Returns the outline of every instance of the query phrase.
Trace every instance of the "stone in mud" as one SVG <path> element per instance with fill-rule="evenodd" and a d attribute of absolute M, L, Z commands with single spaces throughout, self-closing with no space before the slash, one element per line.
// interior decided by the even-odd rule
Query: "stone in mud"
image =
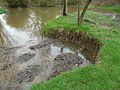
<path fill-rule="evenodd" d="M 113 20 L 114 20 L 120 23 L 120 15 L 113 15 Z"/>
<path fill-rule="evenodd" d="M 33 57 L 34 59 L 35 54 L 27 53 L 26 53 L 22 55 L 17 57 L 16 63 L 21 63 L 21 64 L 26 62 L 32 59 Z"/>
<path fill-rule="evenodd" d="M 41 42 L 40 43 L 29 47 L 29 49 L 34 50 L 43 48 L 50 45 L 61 46 L 61 45 L 64 46 L 60 43 L 61 42 L 55 39 L 51 40 L 53 39 L 47 39 L 49 40 L 45 40 Z"/>
<path fill-rule="evenodd" d="M 55 61 L 54 66 L 55 64 L 53 71 L 53 72 L 51 76 L 53 77 L 61 73 L 62 72 L 63 72 L 73 69 L 73 68 L 81 66 L 82 64 L 86 62 L 86 61 L 76 54 L 68 53 L 64 53 L 59 55 L 53 60 L 55 60 L 54 63 Z"/>
<path fill-rule="evenodd" d="M 30 65 L 32 66 L 28 66 L 26 69 L 19 71 L 15 77 L 15 81 L 19 83 L 30 82 L 32 82 L 37 75 L 41 72 L 42 68 L 40 65 Z"/>
<path fill-rule="evenodd" d="M 40 49 L 44 47 L 49 45 L 51 43 L 48 41 L 44 41 L 40 43 L 29 47 L 29 49 L 33 50 Z"/>

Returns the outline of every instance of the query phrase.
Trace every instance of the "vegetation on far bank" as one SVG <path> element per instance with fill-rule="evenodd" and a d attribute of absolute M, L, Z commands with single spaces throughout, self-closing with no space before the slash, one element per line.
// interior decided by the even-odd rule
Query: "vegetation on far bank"
<path fill-rule="evenodd" d="M 3 2 L 3 6 L 18 7 L 22 7 L 33 6 L 31 5 L 36 6 L 48 7 L 51 6 L 59 5 L 63 4 L 63 0 L 0 0 L 0 6 Z M 120 4 L 120 0 L 92 0 L 93 6 L 94 4 L 98 6 L 98 5 L 102 6 L 100 5 L 106 5 L 104 6 L 108 5 L 110 6 L 109 9 L 112 5 L 113 6 L 119 5 Z M 78 0 L 67 0 L 69 5 L 77 5 L 78 4 Z M 86 0 L 82 0 L 80 1 L 86 2 Z M 115 6 L 114 8 L 112 9 L 116 8 Z"/>
<path fill-rule="evenodd" d="M 120 54 L 120 29 L 119 24 L 118 22 L 113 20 L 110 16 L 108 16 L 93 12 L 87 12 L 85 18 L 89 20 L 90 22 L 86 22 L 84 21 L 79 27 L 77 24 L 77 15 L 76 13 L 68 15 L 68 17 L 66 17 L 60 16 L 60 17 L 48 22 L 46 26 L 44 27 L 44 31 L 45 33 L 49 33 L 57 28 L 64 28 L 64 30 L 71 32 L 84 32 L 88 33 L 88 35 L 99 40 L 103 45 L 101 48 L 100 52 L 100 56 L 95 66 L 94 65 L 90 65 L 82 68 L 77 68 L 71 71 L 63 73 L 60 75 L 48 81 L 34 85 L 32 86 L 31 90 L 119 90 L 120 88 Z M 94 23 L 90 23 L 92 22 L 96 22 Z"/>
<path fill-rule="evenodd" d="M 1 0 L 0 2 L 3 3 L 7 3 L 7 6 L 12 7 L 16 7 L 14 8 L 18 7 L 21 7 L 34 6 L 49 7 L 57 5 L 61 5 L 63 1 L 59 0 Z M 72 5 L 76 5 L 77 4 L 77 0 L 68 0 L 68 4 Z"/>
<path fill-rule="evenodd" d="M 113 12 L 120 13 L 120 5 L 119 4 L 117 5 L 108 5 L 102 6 L 98 6 L 98 9 L 103 9 L 101 10 L 109 11 Z"/>

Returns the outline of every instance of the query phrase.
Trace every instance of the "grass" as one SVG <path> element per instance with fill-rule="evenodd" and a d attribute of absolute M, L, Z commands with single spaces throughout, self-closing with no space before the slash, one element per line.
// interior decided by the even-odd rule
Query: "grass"
<path fill-rule="evenodd" d="M 0 14 L 2 14 L 6 12 L 7 10 L 3 8 L 0 7 Z"/>
<path fill-rule="evenodd" d="M 114 12 L 112 11 L 119 13 L 120 13 L 120 5 L 110 5 L 108 6 L 101 6 L 97 8 L 104 10 L 111 11 Z"/>
<path fill-rule="evenodd" d="M 120 30 L 116 21 L 113 21 L 111 17 L 100 14 L 93 12 L 87 12 L 85 18 L 89 19 L 91 21 L 96 22 L 96 24 L 91 24 L 87 22 L 84 22 L 83 24 L 78 27 L 76 22 L 77 18 L 77 17 L 76 13 L 72 14 L 71 13 L 68 17 L 64 17 L 62 16 L 58 18 L 48 22 L 44 29 L 45 33 L 51 32 L 51 31 L 56 29 L 54 28 L 63 28 L 68 31 L 79 32 L 87 32 L 90 37 L 98 39 L 101 43 L 105 44 L 101 47 L 100 54 L 99 62 L 95 65 L 96 66 L 91 65 L 81 68 L 77 68 L 71 71 L 63 73 L 60 75 L 48 81 L 33 85 L 31 88 L 31 90 L 120 90 Z"/>

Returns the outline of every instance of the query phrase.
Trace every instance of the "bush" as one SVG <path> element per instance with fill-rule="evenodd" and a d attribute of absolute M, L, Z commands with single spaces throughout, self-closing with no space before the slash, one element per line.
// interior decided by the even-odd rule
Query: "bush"
<path fill-rule="evenodd" d="M 6 0 L 9 5 L 9 7 L 27 7 L 28 1 L 29 0 Z"/>
<path fill-rule="evenodd" d="M 68 0 L 68 4 L 71 5 L 76 5 L 77 4 L 77 0 Z"/>
<path fill-rule="evenodd" d="M 55 6 L 55 1 L 57 0 L 35 0 L 35 4 L 38 4 L 36 5 L 44 7 L 49 6 L 47 7 L 51 6 Z"/>

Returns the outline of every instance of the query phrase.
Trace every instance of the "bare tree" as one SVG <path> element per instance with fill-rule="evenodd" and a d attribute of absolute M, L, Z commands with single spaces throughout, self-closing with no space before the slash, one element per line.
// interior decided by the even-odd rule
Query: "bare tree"
<path fill-rule="evenodd" d="M 77 17 L 78 24 L 79 26 L 80 20 L 80 0 L 77 0 L 78 4 L 78 19 Z"/>
<path fill-rule="evenodd" d="M 79 15 L 80 13 L 80 8 L 79 10 L 80 6 L 80 1 L 78 0 L 78 20 L 79 18 L 78 23 L 78 25 L 82 23 L 86 12 L 92 0 L 87 0 L 87 1 L 84 8 L 83 9 L 82 13 L 81 14 L 82 15 Z"/>
<path fill-rule="evenodd" d="M 63 10 L 63 16 L 67 16 L 67 6 L 68 0 L 63 0 L 63 5 L 64 3 Z"/>

